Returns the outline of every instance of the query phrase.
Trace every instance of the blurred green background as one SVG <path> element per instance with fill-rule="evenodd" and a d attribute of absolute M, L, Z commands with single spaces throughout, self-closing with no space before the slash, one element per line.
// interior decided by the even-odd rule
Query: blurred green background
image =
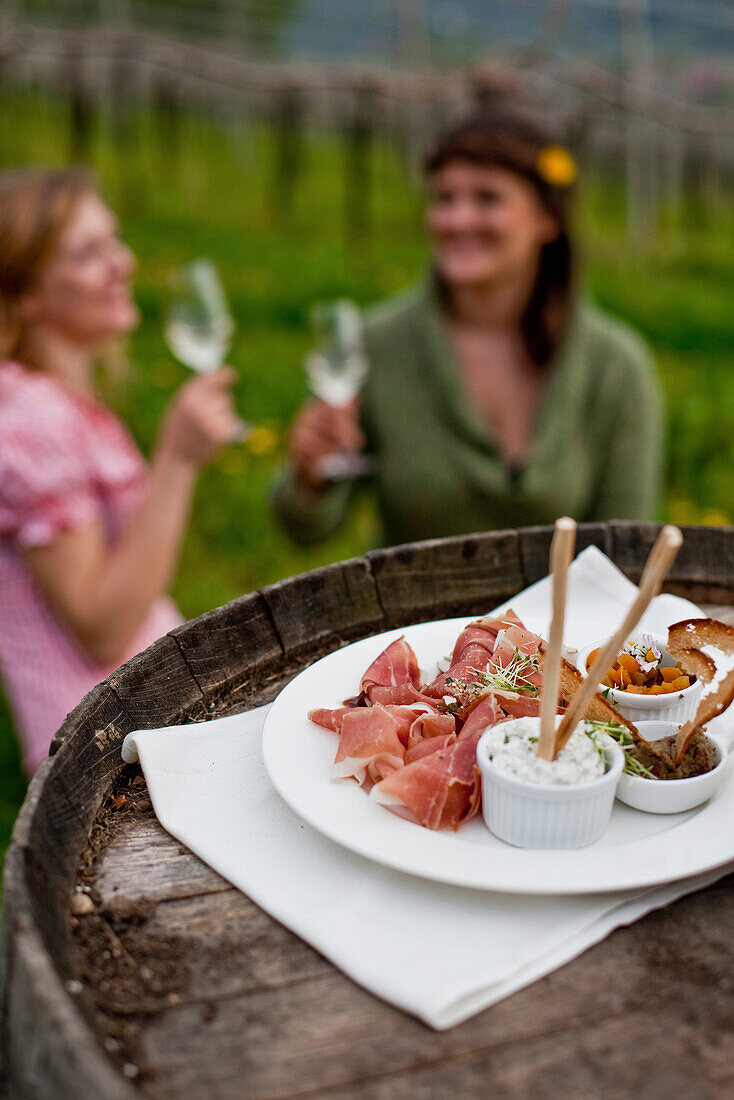
<path fill-rule="evenodd" d="M 369 203 L 362 234 L 345 223 L 344 148 L 338 136 L 308 131 L 291 202 L 284 195 L 278 173 L 282 148 L 269 126 L 216 123 L 190 109 L 176 113 L 176 142 L 171 141 L 171 117 L 142 107 L 128 117 L 123 146 L 112 144 L 110 120 L 101 111 L 93 118 L 87 155 L 138 259 L 137 296 L 143 319 L 129 346 L 128 375 L 104 381 L 109 401 L 129 425 L 145 452 L 149 451 L 163 409 L 188 372 L 173 361 L 162 339 L 162 314 L 167 276 L 172 266 L 202 255 L 219 265 L 238 327 L 229 360 L 239 375 L 237 399 L 242 415 L 269 430 L 256 436 L 259 446 L 229 448 L 201 478 L 173 596 L 189 617 L 281 577 L 362 552 L 379 537 L 369 497 L 359 499 L 350 525 L 326 544 L 306 550 L 292 546 L 274 524 L 267 505 L 269 480 L 283 452 L 288 424 L 307 392 L 301 362 L 309 345 L 308 310 L 311 302 L 348 296 L 365 305 L 400 290 L 420 275 L 426 262 L 420 185 L 395 146 L 376 142 L 371 153 Z M 720 192 L 703 201 L 700 192 L 685 194 L 673 209 L 660 205 L 654 239 L 643 248 L 626 231 L 623 181 L 612 165 L 606 174 L 582 165 L 578 229 L 583 248 L 585 285 L 599 303 L 636 326 L 652 343 L 668 400 L 667 477 L 660 518 L 693 523 L 731 523 L 734 498 L 734 201 Z M 42 90 L 0 91 L 0 166 L 69 163 L 69 105 Z M 4 848 L 24 790 L 10 716 L 0 702 L 0 851 Z M 627 476 L 637 476 L 632 452 Z"/>

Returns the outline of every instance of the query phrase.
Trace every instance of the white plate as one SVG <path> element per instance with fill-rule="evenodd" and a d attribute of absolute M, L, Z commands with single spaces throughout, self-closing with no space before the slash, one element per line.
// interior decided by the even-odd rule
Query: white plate
<path fill-rule="evenodd" d="M 616 802 L 606 835 L 589 847 L 572 851 L 522 850 L 508 846 L 490 835 L 480 814 L 454 833 L 430 831 L 372 801 L 356 784 L 332 783 L 329 774 L 337 745 L 337 735 L 312 724 L 306 717 L 312 707 L 337 707 L 345 697 L 356 694 L 363 672 L 388 643 L 403 634 L 414 649 L 423 673 L 434 674 L 436 660 L 450 653 L 461 629 L 472 619 L 461 618 L 420 624 L 367 638 L 326 656 L 297 676 L 278 696 L 266 720 L 263 733 L 263 756 L 268 773 L 278 793 L 305 822 L 338 844 L 382 865 L 435 881 L 479 889 L 532 894 L 579 894 L 623 890 L 657 885 L 703 872 L 734 859 L 734 801 L 731 788 L 731 758 L 719 793 L 700 809 L 669 816 L 643 814 Z"/>

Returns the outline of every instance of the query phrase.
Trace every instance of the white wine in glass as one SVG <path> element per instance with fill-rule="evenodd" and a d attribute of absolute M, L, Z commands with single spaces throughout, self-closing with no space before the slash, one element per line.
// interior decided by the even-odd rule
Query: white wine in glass
<path fill-rule="evenodd" d="M 182 364 L 199 373 L 210 373 L 219 367 L 230 348 L 235 328 L 216 267 L 210 260 L 198 259 L 173 272 L 169 281 L 169 298 L 165 324 L 165 336 L 171 352 Z"/>
<path fill-rule="evenodd" d="M 211 373 L 221 365 L 232 343 L 235 327 L 216 266 L 209 259 L 196 259 L 173 273 L 169 280 L 169 295 L 165 321 L 165 337 L 171 352 L 178 361 L 197 373 Z M 246 441 L 252 433 L 252 425 L 242 420 L 233 443 Z"/>
<path fill-rule="evenodd" d="M 367 375 L 368 363 L 363 346 L 361 312 L 354 302 L 344 299 L 333 302 L 316 304 L 310 313 L 318 350 L 308 355 L 304 364 L 311 392 L 325 402 L 336 407 L 348 406 L 360 393 Z M 329 481 L 365 476 L 373 472 L 374 464 L 370 457 L 356 452 L 339 452 L 324 456 L 320 463 L 322 475 Z"/>

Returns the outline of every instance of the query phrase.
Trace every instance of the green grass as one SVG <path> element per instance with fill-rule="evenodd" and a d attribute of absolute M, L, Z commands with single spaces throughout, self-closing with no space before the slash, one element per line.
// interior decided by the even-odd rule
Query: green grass
<path fill-rule="evenodd" d="M 107 196 L 120 215 L 125 236 L 139 257 L 137 295 L 143 321 L 130 343 L 128 377 L 107 383 L 110 400 L 148 452 L 162 411 L 187 372 L 172 361 L 160 335 L 166 273 L 176 263 L 204 254 L 219 264 L 239 327 L 229 360 L 238 372 L 237 401 L 244 417 L 276 428 L 281 442 L 277 453 L 258 457 L 243 447 L 229 449 L 201 478 L 174 594 L 188 617 L 281 577 L 360 552 L 377 537 L 370 502 L 362 502 L 349 525 L 328 543 L 306 551 L 292 546 L 274 524 L 267 507 L 268 482 L 282 453 L 285 429 L 306 393 L 301 361 L 310 343 L 306 315 L 312 301 L 346 295 L 366 304 L 397 291 L 419 275 L 425 263 L 421 199 L 394 150 L 382 143 L 375 150 L 369 236 L 354 242 L 344 228 L 343 149 L 336 139 L 309 132 L 292 210 L 286 217 L 274 186 L 277 148 L 268 129 L 242 125 L 223 128 L 191 113 L 179 119 L 179 142 L 170 142 L 155 115 L 143 112 L 131 118 L 123 149 L 114 149 L 105 118 L 96 121 L 91 160 Z M 653 344 L 669 403 L 667 486 L 661 517 L 687 522 L 730 522 L 734 488 L 734 267 L 731 246 L 734 204 L 705 208 L 691 200 L 682 211 L 664 211 L 659 235 L 647 255 L 625 239 L 623 194 L 617 181 L 587 173 L 579 215 L 586 282 L 597 301 L 639 328 Z M 0 166 L 68 161 L 68 115 L 65 105 L 34 93 L 0 95 Z M 5 846 L 23 788 L 9 716 L 0 706 L 0 851 Z M 631 455 L 629 477 L 636 476 Z"/>

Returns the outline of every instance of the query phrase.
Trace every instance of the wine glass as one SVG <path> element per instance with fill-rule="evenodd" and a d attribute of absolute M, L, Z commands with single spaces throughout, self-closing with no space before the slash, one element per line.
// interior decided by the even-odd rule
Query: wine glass
<path fill-rule="evenodd" d="M 331 303 L 318 303 L 311 309 L 311 319 L 319 350 L 307 355 L 304 366 L 312 393 L 332 406 L 342 407 L 351 403 L 361 390 L 367 375 L 368 363 L 363 347 L 361 312 L 354 302 L 342 299 Z M 370 457 L 354 452 L 340 452 L 323 456 L 320 465 L 320 473 L 329 481 L 343 480 L 347 478 L 367 475 L 373 471 L 374 465 Z"/>
<path fill-rule="evenodd" d="M 169 293 L 165 321 L 165 337 L 170 350 L 176 359 L 195 372 L 205 374 L 215 371 L 222 363 L 231 345 L 235 327 L 217 268 L 209 259 L 199 258 L 174 271 L 169 278 Z M 242 421 L 235 441 L 243 441 L 250 437 L 252 426 Z"/>
<path fill-rule="evenodd" d="M 210 260 L 198 259 L 173 272 L 169 280 L 169 299 L 165 325 L 166 340 L 173 354 L 182 363 L 198 373 L 209 373 L 218 368 L 230 347 L 234 331 L 234 325 L 216 266 Z"/>

